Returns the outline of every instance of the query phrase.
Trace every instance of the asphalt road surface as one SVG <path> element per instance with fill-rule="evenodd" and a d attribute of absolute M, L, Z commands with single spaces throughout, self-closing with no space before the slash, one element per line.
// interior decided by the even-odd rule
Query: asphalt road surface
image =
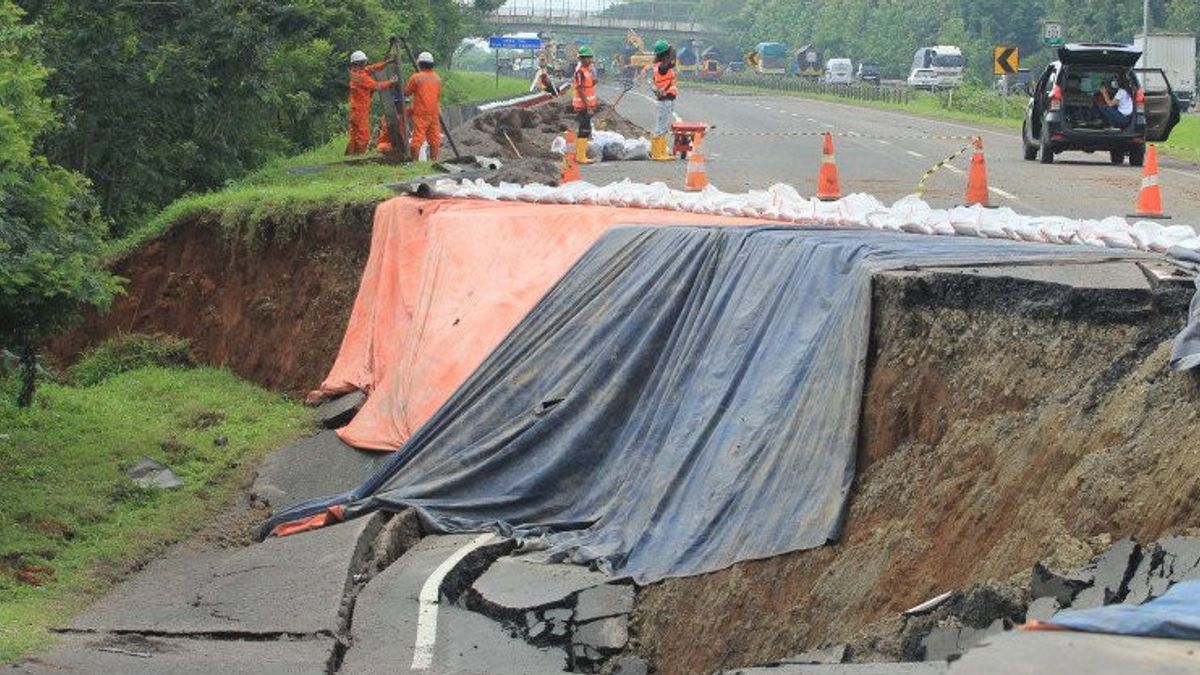
<path fill-rule="evenodd" d="M 1141 179 L 1141 168 L 1110 165 L 1107 153 L 1064 153 L 1051 166 L 1024 160 L 1019 130 L 960 122 L 937 120 L 910 114 L 766 92 L 752 93 L 714 88 L 688 89 L 685 82 L 675 113 L 685 121 L 701 121 L 717 127 L 706 139 L 709 183 L 730 193 L 763 188 L 777 182 L 791 183 L 804 194 L 814 193 L 824 131 L 851 135 L 834 137 L 843 192 L 868 192 L 888 204 L 914 192 L 925 171 L 969 142 L 964 137 L 983 137 L 993 205 L 1010 207 L 1023 214 L 1095 218 L 1123 216 L 1133 211 Z M 1200 226 L 1200 166 L 1163 157 L 1160 161 L 1165 213 L 1174 217 L 1169 223 Z M 687 163 L 682 162 L 621 162 L 583 167 L 582 179 L 601 185 L 625 177 L 638 181 L 661 181 L 682 188 Z M 938 208 L 962 204 L 970 159 L 969 151 L 931 176 L 926 185 L 925 199 Z M 642 87 L 625 94 L 617 109 L 625 116 L 648 129 L 653 127 L 654 102 Z M 617 88 L 603 88 L 602 100 L 613 101 L 618 93 Z"/>

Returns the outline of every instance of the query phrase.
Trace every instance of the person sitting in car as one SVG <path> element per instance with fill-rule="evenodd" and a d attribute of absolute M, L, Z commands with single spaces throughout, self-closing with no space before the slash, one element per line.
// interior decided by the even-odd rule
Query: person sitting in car
<path fill-rule="evenodd" d="M 1132 119 L 1134 105 L 1132 98 L 1128 91 L 1117 78 L 1112 78 L 1109 82 L 1101 86 L 1100 91 L 1102 102 L 1097 108 L 1111 129 L 1124 129 Z"/>

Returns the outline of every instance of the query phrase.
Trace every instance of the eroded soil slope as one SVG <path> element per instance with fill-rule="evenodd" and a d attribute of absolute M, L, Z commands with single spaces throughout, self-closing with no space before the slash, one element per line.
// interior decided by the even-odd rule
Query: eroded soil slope
<path fill-rule="evenodd" d="M 49 350 L 60 362 L 71 364 L 84 349 L 118 332 L 163 332 L 190 338 L 198 358 L 208 364 L 226 366 L 242 377 L 268 388 L 299 394 L 314 388 L 324 377 L 337 354 L 369 249 L 374 204 L 335 212 L 314 212 L 297 232 L 274 233 L 269 223 L 260 224 L 254 247 L 243 236 L 228 236 L 214 219 L 201 217 L 178 223 L 167 234 L 136 249 L 115 265 L 115 273 L 129 280 L 127 294 L 114 300 L 111 311 L 104 315 L 89 314 L 80 325 L 52 343 Z"/>
<path fill-rule="evenodd" d="M 1200 525 L 1200 388 L 1192 375 L 1171 373 L 1167 365 L 1171 339 L 1185 320 L 1188 289 L 1145 291 L 1077 291 L 1060 285 L 923 272 L 876 279 L 870 373 L 866 386 L 860 447 L 860 470 L 842 542 L 821 549 L 740 564 L 718 573 L 656 584 L 640 593 L 636 622 L 639 644 L 664 673 L 692 673 L 772 661 L 829 642 L 850 642 L 860 631 L 937 594 L 987 580 L 1027 580 L 1032 563 L 1045 557 L 1091 555 L 1086 540 L 1097 535 L 1134 536 L 1143 541 Z"/>

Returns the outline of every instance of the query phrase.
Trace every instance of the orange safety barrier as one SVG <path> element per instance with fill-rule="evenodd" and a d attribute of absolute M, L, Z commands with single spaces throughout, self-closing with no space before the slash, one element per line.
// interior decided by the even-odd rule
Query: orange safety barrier
<path fill-rule="evenodd" d="M 693 149 L 688 159 L 687 172 L 685 178 L 685 191 L 700 191 L 708 186 L 705 157 L 703 153 L 703 134 L 696 136 Z"/>
<path fill-rule="evenodd" d="M 967 187 L 965 194 L 965 202 L 967 206 L 978 204 L 987 207 L 989 206 L 989 191 L 985 160 L 983 151 L 982 138 L 977 136 L 973 142 L 975 149 L 969 170 Z"/>
<path fill-rule="evenodd" d="M 326 396 L 362 388 L 370 396 L 352 422 L 337 432 L 351 446 L 389 452 L 400 447 L 447 399 L 563 274 L 606 229 L 621 224 L 658 225 L 752 225 L 763 221 L 660 210 L 589 206 L 550 205 L 458 199 L 434 200 L 400 197 L 381 204 L 376 210 L 371 250 L 336 362 L 318 392 Z"/>
<path fill-rule="evenodd" d="M 1142 182 L 1138 196 L 1136 211 L 1129 217 L 1160 219 L 1168 219 L 1171 217 L 1163 214 L 1162 198 L 1158 167 L 1156 145 L 1149 145 L 1146 149 Z"/>
<path fill-rule="evenodd" d="M 831 132 L 825 132 L 823 146 L 821 163 L 818 176 L 817 199 L 824 201 L 835 201 L 842 197 L 838 172 L 836 164 L 836 157 Z"/>
<path fill-rule="evenodd" d="M 563 158 L 562 171 L 559 183 L 562 184 L 580 179 L 580 171 L 579 166 L 576 160 L 575 148 L 576 140 L 575 132 L 567 129 L 565 138 L 566 142 L 566 147 L 564 151 Z"/>

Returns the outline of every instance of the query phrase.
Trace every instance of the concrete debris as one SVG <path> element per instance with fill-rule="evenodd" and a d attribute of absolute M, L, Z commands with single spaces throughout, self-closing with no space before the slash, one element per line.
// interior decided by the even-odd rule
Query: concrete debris
<path fill-rule="evenodd" d="M 843 644 L 839 644 L 813 650 L 781 660 L 779 664 L 809 664 L 813 665 L 828 664 L 838 664 L 843 662 L 847 655 L 847 645 Z"/>
<path fill-rule="evenodd" d="M 644 659 L 631 655 L 624 655 L 611 660 L 602 672 L 611 675 L 648 675 L 649 671 L 649 667 L 647 663 Z"/>
<path fill-rule="evenodd" d="M 984 629 L 977 629 L 964 626 L 938 626 L 921 642 L 925 649 L 925 661 L 949 661 L 960 656 L 989 636 L 998 635 L 1011 628 L 1011 624 L 1002 619 L 997 619 Z"/>
<path fill-rule="evenodd" d="M 1091 573 L 1081 572 L 1072 574 L 1058 573 L 1050 569 L 1040 561 L 1033 566 L 1031 582 L 1031 596 L 1035 598 L 1046 597 L 1052 597 L 1056 599 L 1060 606 L 1069 606 L 1076 595 L 1091 585 L 1094 579 Z"/>
<path fill-rule="evenodd" d="M 1119 541 L 1096 559 L 1092 566 L 1094 570 L 1094 588 L 1102 589 L 1104 593 L 1104 604 L 1123 598 L 1127 581 L 1140 553 L 1140 546 L 1130 539 L 1126 538 Z"/>
<path fill-rule="evenodd" d="M 1076 596 L 1072 602 L 1071 609 L 1089 609 L 1103 606 L 1113 600 L 1101 586 L 1093 586 L 1085 589 Z"/>
<path fill-rule="evenodd" d="M 1026 621 L 1036 620 L 1043 621 L 1050 619 L 1061 607 L 1055 598 L 1047 596 L 1035 599 L 1029 606 L 1026 611 Z"/>
<path fill-rule="evenodd" d="M 322 404 L 318 407 L 314 413 L 317 423 L 324 428 L 331 429 L 339 428 L 349 423 L 365 403 L 367 398 L 366 394 L 359 389 Z"/>
<path fill-rule="evenodd" d="M 573 643 L 582 644 L 597 650 L 618 650 L 624 647 L 629 640 L 628 625 L 628 619 L 623 616 L 601 619 L 577 626 L 573 636 Z"/>
<path fill-rule="evenodd" d="M 634 604 L 634 588 L 629 585 L 603 585 L 581 591 L 577 600 L 574 619 L 580 623 L 599 618 L 628 614 L 632 611 Z"/>
<path fill-rule="evenodd" d="M 167 467 L 147 456 L 142 456 L 135 464 L 126 471 L 126 475 L 136 484 L 143 488 L 168 490 L 182 487 L 185 483 Z"/>

